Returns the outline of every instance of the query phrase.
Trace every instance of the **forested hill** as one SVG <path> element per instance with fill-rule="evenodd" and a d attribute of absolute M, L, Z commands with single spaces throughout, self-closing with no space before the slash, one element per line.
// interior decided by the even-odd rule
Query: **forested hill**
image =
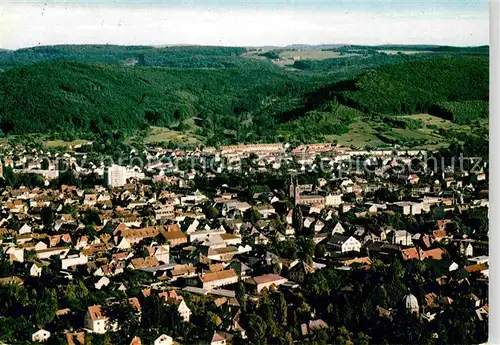
<path fill-rule="evenodd" d="M 458 124 L 471 124 L 474 120 L 488 117 L 488 56 L 459 54 L 439 58 L 424 56 L 400 63 L 385 64 L 391 57 L 380 66 L 368 70 L 366 65 L 355 65 L 347 72 L 339 67 L 329 72 L 313 74 L 279 67 L 270 60 L 241 57 L 241 48 L 179 47 L 170 60 L 165 57 L 169 54 L 160 55 L 183 68 L 148 67 L 148 58 L 132 67 L 117 63 L 127 56 L 127 52 L 148 51 L 149 47 L 118 47 L 116 52 L 111 49 L 109 64 L 56 61 L 29 63 L 7 69 L 0 74 L 0 134 L 51 133 L 72 133 L 71 137 L 92 133 L 99 135 L 107 131 L 118 131 L 129 136 L 150 126 L 167 127 L 180 133 L 189 126 L 210 145 L 262 141 L 323 141 L 330 136 L 351 135 L 354 126 L 358 128 L 358 144 L 370 142 L 365 133 L 377 138 L 373 143 L 388 142 L 380 133 L 390 131 L 378 115 L 396 115 L 426 112 L 448 119 Z M 71 46 L 63 47 L 31 49 L 27 56 L 34 52 L 42 54 L 41 60 L 62 51 L 64 56 L 77 56 L 79 50 Z M 98 53 L 101 48 L 92 46 L 80 54 L 87 60 L 89 51 L 97 51 L 94 63 L 106 56 L 106 50 Z M 200 68 L 199 61 L 207 61 L 211 64 L 224 63 L 222 68 Z M 430 139 L 437 134 L 425 132 L 424 137 Z M 400 139 L 408 135 L 397 132 Z M 194 117 L 187 125 L 183 120 Z"/>
<path fill-rule="evenodd" d="M 333 89 L 341 102 L 364 112 L 375 112 L 387 114 L 408 114 L 428 111 L 434 103 L 451 101 L 456 102 L 476 100 L 477 101 L 488 101 L 489 89 L 489 62 L 487 56 L 468 56 L 470 57 L 441 60 L 415 61 L 379 67 L 357 78 L 351 83 L 342 83 L 334 85 Z"/>
<path fill-rule="evenodd" d="M 300 79 L 287 74 L 267 61 L 254 61 L 251 67 L 226 69 L 173 69 L 151 68 L 130 68 L 107 65 L 99 66 L 68 62 L 50 62 L 34 64 L 11 69 L 0 74 L 0 126 L 4 134 L 40 133 L 74 131 L 99 133 L 108 130 L 119 130 L 130 134 L 135 130 L 151 126 L 167 126 L 189 117 L 199 116 L 206 117 L 211 114 L 230 115 L 236 121 L 236 114 L 256 108 L 269 95 L 291 95 L 303 92 L 301 88 L 304 84 Z"/>
<path fill-rule="evenodd" d="M 20 49 L 13 51 L 5 50 L 0 52 L 0 68 L 6 69 L 27 64 L 49 61 L 68 61 L 95 64 L 106 64 L 145 67 L 143 66 L 193 68 L 218 68 L 240 66 L 247 61 L 238 57 L 247 50 L 241 47 L 193 46 L 156 47 L 148 46 L 88 45 L 57 45 L 55 46 L 43 46 Z"/>

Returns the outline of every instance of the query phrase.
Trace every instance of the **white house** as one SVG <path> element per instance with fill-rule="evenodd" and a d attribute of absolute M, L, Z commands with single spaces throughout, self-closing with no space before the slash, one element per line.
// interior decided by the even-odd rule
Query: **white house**
<path fill-rule="evenodd" d="M 179 314 L 183 319 L 185 322 L 189 322 L 191 314 L 191 311 L 185 302 L 183 297 L 176 294 L 175 290 L 170 290 L 164 292 L 159 295 L 163 297 L 164 297 L 167 304 L 173 304 L 177 306 L 177 310 Z"/>
<path fill-rule="evenodd" d="M 314 221 L 314 218 L 308 217 L 306 217 L 303 222 L 303 226 L 307 228 L 309 228 Z"/>
<path fill-rule="evenodd" d="M 130 242 L 126 237 L 122 237 L 119 241 L 117 245 L 115 246 L 119 249 L 130 249 L 132 247 Z"/>
<path fill-rule="evenodd" d="M 106 317 L 102 314 L 100 305 L 95 305 L 93 306 L 89 306 L 86 314 L 84 324 L 86 328 L 92 332 L 96 333 L 103 334 L 107 332 L 108 317 Z"/>
<path fill-rule="evenodd" d="M 325 206 L 339 206 L 341 203 L 342 205 L 342 198 L 343 194 L 341 193 L 337 194 L 327 194 L 325 198 Z"/>
<path fill-rule="evenodd" d="M 473 247 L 471 243 L 468 243 L 466 247 L 465 245 L 464 254 L 468 257 L 472 257 L 473 255 Z"/>
<path fill-rule="evenodd" d="M 30 276 L 36 277 L 40 277 L 42 272 L 42 269 L 43 265 L 37 262 L 35 262 L 31 264 L 30 271 Z"/>
<path fill-rule="evenodd" d="M 35 251 L 43 250 L 48 248 L 47 244 L 42 241 L 38 241 L 35 245 L 34 247 Z"/>
<path fill-rule="evenodd" d="M 449 271 L 451 272 L 457 270 L 459 267 L 457 263 L 453 262 L 452 263 L 449 267 Z"/>
<path fill-rule="evenodd" d="M 23 225 L 18 231 L 18 232 L 21 236 L 23 234 L 31 233 L 32 229 L 32 227 L 27 224 L 23 224 Z"/>
<path fill-rule="evenodd" d="M 337 222 L 337 223 L 332 231 L 332 235 L 337 234 L 343 234 L 345 231 L 340 222 Z"/>
<path fill-rule="evenodd" d="M 413 214 L 411 215 L 421 214 L 422 210 L 423 204 L 422 202 L 417 202 L 401 201 L 399 202 L 395 202 L 391 204 L 388 205 L 388 208 L 396 212 L 406 215 Z"/>
<path fill-rule="evenodd" d="M 51 334 L 49 331 L 42 329 L 39 330 L 32 334 L 32 341 L 35 342 L 44 342 L 49 339 Z"/>
<path fill-rule="evenodd" d="M 255 285 L 258 293 L 264 288 L 269 289 L 273 286 L 277 287 L 282 284 L 286 283 L 288 281 L 287 279 L 276 274 L 267 274 L 263 275 L 254 277 L 249 280 L 249 283 Z"/>
<path fill-rule="evenodd" d="M 94 284 L 95 288 L 99 290 L 104 286 L 105 286 L 109 285 L 110 281 L 108 277 L 103 276 Z"/>
<path fill-rule="evenodd" d="M 7 254 L 12 257 L 13 257 L 14 260 L 22 263 L 23 261 L 24 263 L 24 249 L 22 248 L 9 247 L 5 252 Z"/>
<path fill-rule="evenodd" d="M 346 179 L 341 182 L 340 187 L 344 189 L 347 193 L 349 193 L 353 192 L 353 186 L 354 184 L 352 180 L 350 179 Z"/>
<path fill-rule="evenodd" d="M 215 331 L 211 340 L 210 345 L 226 345 L 227 343 L 225 338 L 221 335 L 216 332 Z"/>
<path fill-rule="evenodd" d="M 327 246 L 337 251 L 344 253 L 353 251 L 360 252 L 361 247 L 361 243 L 357 239 L 352 236 L 347 236 L 338 234 L 334 234 L 328 242 Z"/>
<path fill-rule="evenodd" d="M 61 260 L 61 268 L 63 269 L 67 269 L 68 267 L 80 265 L 84 265 L 88 263 L 88 258 L 86 255 L 82 254 L 77 254 L 73 255 L 69 255 L 65 258 Z"/>
<path fill-rule="evenodd" d="M 387 235 L 392 237 L 392 243 L 395 244 L 400 245 L 409 246 L 413 244 L 412 235 L 413 234 L 411 234 L 405 230 L 391 230 Z"/>
<path fill-rule="evenodd" d="M 189 322 L 191 313 L 191 311 L 183 299 L 177 304 L 178 310 L 177 308 L 178 312 L 185 322 Z"/>
<path fill-rule="evenodd" d="M 36 251 L 37 257 L 39 259 L 47 259 L 54 255 L 59 257 L 62 258 L 66 257 L 66 256 L 70 250 L 70 248 L 68 247 L 52 247 L 45 249 Z"/>
<path fill-rule="evenodd" d="M 285 235 L 288 236 L 294 236 L 295 234 L 295 229 L 289 224 L 287 224 L 285 230 Z"/>
<path fill-rule="evenodd" d="M 158 261 L 167 264 L 169 263 L 170 256 L 170 249 L 169 245 L 159 245 L 155 247 L 154 248 L 154 255 Z"/>
<path fill-rule="evenodd" d="M 173 343 L 173 338 L 167 335 L 163 334 L 157 338 L 154 342 L 154 345 L 172 345 Z"/>
<path fill-rule="evenodd" d="M 137 167 L 131 168 L 114 164 L 106 169 L 105 168 L 104 175 L 104 180 L 106 185 L 113 188 L 122 186 L 126 184 L 127 180 L 132 178 L 135 179 L 143 179 L 145 175 L 136 168 Z"/>
<path fill-rule="evenodd" d="M 314 231 L 317 232 L 321 231 L 325 225 L 321 220 L 317 220 L 314 224 Z"/>
<path fill-rule="evenodd" d="M 189 233 L 195 232 L 198 227 L 200 224 L 200 222 L 196 219 L 193 220 L 193 221 L 188 227 L 186 231 L 186 233 L 191 234 Z"/>
<path fill-rule="evenodd" d="M 269 218 L 272 215 L 276 213 L 276 212 L 273 206 L 271 205 L 260 205 L 256 207 L 256 208 L 260 215 L 265 219 Z"/>

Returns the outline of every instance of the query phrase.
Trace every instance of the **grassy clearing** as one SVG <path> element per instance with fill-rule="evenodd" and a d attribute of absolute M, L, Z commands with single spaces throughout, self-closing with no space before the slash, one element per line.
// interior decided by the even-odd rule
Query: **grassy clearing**
<path fill-rule="evenodd" d="M 465 127 L 466 126 L 461 126 L 454 123 L 449 120 L 443 119 L 439 117 L 427 114 L 416 114 L 412 115 L 406 115 L 403 117 L 422 121 L 423 124 L 428 125 L 435 125 L 441 128 L 450 129 L 454 128 L 457 129 L 461 127 Z"/>
<path fill-rule="evenodd" d="M 448 145 L 448 140 L 439 133 L 439 129 L 454 130 L 456 131 L 469 132 L 473 130 L 470 126 L 458 125 L 448 120 L 445 120 L 438 117 L 427 114 L 417 114 L 415 115 L 408 115 L 404 117 L 422 121 L 423 127 L 419 129 L 413 130 L 398 128 L 393 128 L 389 131 L 381 129 L 379 123 L 368 121 L 360 117 L 358 121 L 349 126 L 350 132 L 342 135 L 332 135 L 326 136 L 327 141 L 332 141 L 336 140 L 340 145 L 347 146 L 353 146 L 359 148 L 363 148 L 368 145 L 372 147 L 380 147 L 389 145 L 376 134 L 381 134 L 389 139 L 406 138 L 423 139 L 426 143 L 422 145 L 414 146 L 417 148 L 432 150 L 441 148 Z M 428 125 L 432 126 L 432 128 L 427 126 Z"/>
<path fill-rule="evenodd" d="M 192 144 L 198 144 L 202 142 L 203 138 L 192 133 L 186 132 L 181 132 L 173 130 L 166 128 L 156 127 L 152 127 L 150 132 L 148 136 L 144 140 L 145 143 L 156 143 L 168 141 L 172 141 L 191 145 Z"/>
<path fill-rule="evenodd" d="M 168 141 L 172 141 L 190 145 L 194 145 L 201 144 L 205 138 L 194 133 L 198 127 L 196 126 L 194 117 L 184 121 L 184 124 L 188 126 L 188 129 L 180 131 L 173 129 L 161 127 L 151 127 L 149 135 L 144 138 L 144 143 L 156 143 Z"/>
<path fill-rule="evenodd" d="M 342 53 L 330 51 L 284 51 L 279 53 L 280 59 L 273 62 L 277 65 L 281 67 L 292 65 L 295 61 L 302 60 L 323 60 L 335 58 L 343 58 L 347 57 L 358 56 L 358 54 L 350 53 Z"/>
<path fill-rule="evenodd" d="M 81 145 L 89 142 L 88 140 L 84 140 L 78 139 L 76 140 L 71 141 L 55 140 L 48 140 L 43 142 L 43 145 L 47 148 L 65 147 L 66 148 L 73 147 L 76 145 Z"/>
<path fill-rule="evenodd" d="M 359 121 L 354 123 L 349 126 L 349 133 L 341 135 L 332 135 L 326 136 L 327 141 L 332 141 L 336 140 L 340 145 L 345 146 L 353 146 L 359 148 L 363 148 L 368 145 L 375 147 L 386 145 L 376 135 L 377 131 L 371 123 L 363 121 Z"/>
<path fill-rule="evenodd" d="M 305 51 L 285 50 L 279 52 L 279 59 L 272 62 L 281 67 L 292 65 L 295 61 L 300 60 L 323 60 L 335 58 L 343 58 L 347 57 L 360 56 L 356 53 L 348 53 L 329 51 L 323 51 L 319 50 L 315 51 Z M 251 58 L 266 59 L 265 57 L 259 56 L 262 52 L 251 51 L 241 55 L 247 58 Z"/>

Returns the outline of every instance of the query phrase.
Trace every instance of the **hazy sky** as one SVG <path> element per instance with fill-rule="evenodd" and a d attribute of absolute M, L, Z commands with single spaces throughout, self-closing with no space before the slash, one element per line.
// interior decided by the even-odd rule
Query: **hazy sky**
<path fill-rule="evenodd" d="M 401 0 L 385 1 L 378 0 L 364 1 L 280 1 L 276 0 L 258 1 L 124 1 L 84 1 L 80 0 L 66 1 L 26 1 L 0 0 L 0 47 L 10 49 L 40 45 L 63 44 L 125 44 L 157 45 L 178 44 L 233 45 L 254 46 L 267 45 L 346 43 L 351 44 L 403 44 L 488 45 L 489 35 L 488 6 L 487 0 L 452 0 L 432 1 L 428 0 L 408 1 Z"/>

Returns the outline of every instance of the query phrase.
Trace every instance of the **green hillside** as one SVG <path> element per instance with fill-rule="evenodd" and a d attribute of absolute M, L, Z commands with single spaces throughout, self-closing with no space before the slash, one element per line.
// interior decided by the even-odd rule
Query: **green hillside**
<path fill-rule="evenodd" d="M 344 90 L 340 89 L 338 93 L 342 102 L 365 112 L 375 112 L 389 114 L 406 114 L 427 112 L 432 105 L 437 102 L 478 100 L 487 101 L 489 89 L 489 63 L 487 57 L 476 57 L 458 58 L 443 60 L 415 61 L 393 65 L 384 66 L 369 72 L 355 80 L 350 89 Z"/>
<path fill-rule="evenodd" d="M 303 82 L 297 78 L 286 74 L 280 69 L 266 62 L 253 62 L 252 67 L 233 69 L 185 69 L 131 68 L 112 66 L 96 66 L 70 62 L 47 62 L 10 69 L 0 75 L 0 127 L 4 134 L 39 133 L 71 131 L 91 131 L 95 133 L 111 130 L 121 130 L 127 133 L 153 125 L 158 126 L 167 126 L 193 116 L 208 117 L 212 114 L 231 115 L 234 119 L 237 114 L 253 108 L 261 104 L 262 99 L 272 94 L 283 94 L 299 92 Z"/>
<path fill-rule="evenodd" d="M 487 126 L 488 110 L 488 56 L 457 56 L 449 59 L 434 59 L 411 61 L 374 68 L 351 80 L 344 80 L 320 87 L 300 98 L 285 100 L 253 112 L 249 122 L 254 124 L 259 136 L 271 140 L 275 138 L 286 141 L 306 141 L 339 140 L 344 144 L 352 144 L 356 146 L 392 144 L 436 146 L 448 142 L 455 136 L 459 137 L 471 130 L 466 126 L 475 121 L 476 125 Z M 393 117 L 399 115 L 425 113 L 430 112 L 443 118 L 443 122 L 424 126 L 418 121 Z M 256 140 L 256 134 L 247 128 L 248 138 Z M 463 126 L 449 127 L 449 120 Z"/>
<path fill-rule="evenodd" d="M 184 46 L 159 48 L 148 46 L 89 45 L 57 45 L 55 46 L 44 46 L 19 49 L 15 51 L 0 51 L 0 68 L 6 69 L 26 64 L 50 61 L 68 61 L 95 64 L 106 64 L 136 66 L 142 67 L 149 66 L 191 68 L 218 68 L 239 66 L 245 63 L 245 59 L 237 58 L 247 49 L 239 47 Z"/>
<path fill-rule="evenodd" d="M 304 70 L 282 68 L 265 58 L 246 57 L 243 48 L 197 47 L 154 48 L 149 47 L 93 46 L 57 46 L 34 48 L 12 52 L 0 52 L 0 63 L 8 60 L 3 54 L 14 54 L 17 66 L 8 68 L 0 74 L 0 125 L 3 135 L 34 133 L 71 133 L 62 137 L 75 138 L 113 131 L 129 136 L 154 128 L 146 142 L 178 140 L 187 142 L 187 136 L 209 145 L 249 142 L 295 141 L 306 142 L 333 140 L 358 146 L 391 144 L 412 145 L 439 145 L 468 130 L 468 125 L 482 125 L 488 122 L 488 55 L 436 53 L 431 55 L 394 56 L 381 54 L 364 59 L 358 56 L 304 61 Z M 394 116 L 420 113 L 440 116 L 444 122 L 423 123 L 416 121 L 399 119 Z M 122 63 L 134 58 L 138 61 L 132 65 Z"/>

